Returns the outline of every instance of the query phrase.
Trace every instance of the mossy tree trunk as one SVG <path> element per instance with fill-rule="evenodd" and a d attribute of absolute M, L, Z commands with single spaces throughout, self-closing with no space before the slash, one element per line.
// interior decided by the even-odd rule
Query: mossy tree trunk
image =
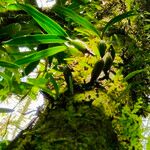
<path fill-rule="evenodd" d="M 34 123 L 26 129 L 20 133 L 17 137 L 7 148 L 7 150 L 30 150 L 28 149 L 37 150 L 52 150 L 50 149 L 59 150 L 61 149 L 66 150 L 86 150 L 84 149 L 91 150 L 114 150 L 118 149 L 119 142 L 118 144 L 117 136 L 114 131 L 112 125 L 111 118 L 106 115 L 105 113 L 103 105 L 101 104 L 97 107 L 93 105 L 94 101 L 74 100 L 74 96 L 66 95 L 59 101 L 66 100 L 65 108 L 62 108 L 63 105 L 58 105 L 53 109 L 49 109 L 50 105 L 42 112 L 39 115 L 38 121 L 33 125 Z M 94 89 L 90 91 L 95 93 Z M 80 95 L 84 93 L 78 93 Z M 99 99 L 95 99 L 95 102 L 97 100 Z"/>

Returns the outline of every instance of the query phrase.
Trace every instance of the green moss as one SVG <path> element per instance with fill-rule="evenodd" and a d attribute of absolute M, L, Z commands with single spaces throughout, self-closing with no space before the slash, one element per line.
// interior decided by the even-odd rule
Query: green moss
<path fill-rule="evenodd" d="M 67 110 L 61 109 L 61 108 L 53 110 L 50 110 L 50 112 L 47 117 L 43 115 L 43 116 L 48 118 L 42 121 L 41 122 L 40 117 L 36 125 L 32 130 L 27 132 L 20 136 L 18 140 L 10 145 L 7 149 L 15 150 L 15 149 L 20 150 L 26 149 L 29 147 L 33 147 L 33 149 L 38 150 L 54 149 L 57 150 L 63 149 L 64 150 L 79 150 L 79 149 L 83 150 L 87 149 L 91 150 L 111 150 L 116 149 L 116 148 L 118 144 L 117 138 L 113 130 L 111 122 L 105 115 L 103 111 L 104 109 L 102 105 L 97 108 L 93 106 L 80 105 L 79 104 L 77 110 L 72 104 L 68 105 Z"/>

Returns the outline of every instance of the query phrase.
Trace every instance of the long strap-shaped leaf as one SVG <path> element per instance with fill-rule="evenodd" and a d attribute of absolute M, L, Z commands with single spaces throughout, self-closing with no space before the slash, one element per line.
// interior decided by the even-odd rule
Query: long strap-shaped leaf
<path fill-rule="evenodd" d="M 20 67 L 17 65 L 17 64 L 9 62 L 4 61 L 0 61 L 0 66 L 8 68 L 11 68 L 16 69 Z"/>
<path fill-rule="evenodd" d="M 41 59 L 45 57 L 51 56 L 63 51 L 64 51 L 68 48 L 65 46 L 55 46 L 57 47 L 52 47 L 45 50 L 39 51 L 40 52 L 35 52 L 24 57 L 20 59 L 15 62 L 17 65 L 21 65 L 30 63 Z"/>
<path fill-rule="evenodd" d="M 130 11 L 126 12 L 111 19 L 105 26 L 102 31 L 102 38 L 104 34 L 108 29 L 109 27 L 118 22 L 119 22 L 124 19 L 131 16 L 138 15 L 133 11 Z"/>
<path fill-rule="evenodd" d="M 92 32 L 96 34 L 95 35 L 99 36 L 99 33 L 97 29 L 86 19 L 79 15 L 74 11 L 68 8 L 56 6 L 55 8 L 54 6 L 54 11 L 58 13 L 58 14 L 62 16 L 63 15 L 71 19 L 75 22 L 87 29 L 92 30 L 90 31 L 94 31 Z"/>
<path fill-rule="evenodd" d="M 132 78 L 138 74 L 143 72 L 147 70 L 144 69 L 140 69 L 142 70 L 137 70 L 130 73 L 123 79 L 126 80 L 126 81 Z"/>
<path fill-rule="evenodd" d="M 57 23 L 53 20 L 44 14 L 42 13 L 32 6 L 28 4 L 24 5 L 25 4 L 16 4 L 16 6 L 17 6 L 21 9 L 25 11 L 34 18 L 34 19 L 46 32 L 50 34 L 54 34 L 62 36 L 68 36 L 64 29 Z"/>
<path fill-rule="evenodd" d="M 10 113 L 14 111 L 14 109 L 6 108 L 0 108 L 0 113 Z"/>
<path fill-rule="evenodd" d="M 56 36 L 58 35 L 43 34 L 38 34 L 36 35 L 29 35 L 15 38 L 8 41 L 3 42 L 3 44 L 12 45 L 32 45 L 41 44 L 56 43 L 63 43 L 67 41 L 63 38 L 65 37 Z"/>

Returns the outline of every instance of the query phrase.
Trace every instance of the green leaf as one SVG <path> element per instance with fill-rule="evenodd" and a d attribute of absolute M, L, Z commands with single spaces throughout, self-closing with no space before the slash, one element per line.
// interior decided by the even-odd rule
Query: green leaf
<path fill-rule="evenodd" d="M 4 41 L 3 44 L 12 45 L 35 45 L 40 44 L 55 43 L 63 43 L 67 41 L 63 38 L 65 37 L 56 36 L 58 35 L 43 34 L 37 34 L 35 35 L 23 36 L 15 38 L 12 39 L 8 41 Z"/>
<path fill-rule="evenodd" d="M 113 18 L 107 23 L 102 31 L 102 38 L 104 34 L 109 28 L 109 27 L 116 23 L 121 21 L 122 20 L 131 16 L 138 15 L 133 11 L 130 11 L 126 12 Z"/>
<path fill-rule="evenodd" d="M 10 113 L 14 111 L 14 109 L 4 108 L 0 108 L 0 113 Z"/>
<path fill-rule="evenodd" d="M 38 60 L 39 61 L 32 62 L 28 65 L 27 66 L 24 71 L 25 75 L 28 75 L 36 68 L 40 61 Z"/>
<path fill-rule="evenodd" d="M 11 68 L 16 69 L 20 67 L 17 65 L 17 64 L 4 61 L 0 61 L 0 66 L 8 68 Z"/>
<path fill-rule="evenodd" d="M 136 75 L 140 73 L 145 71 L 145 69 L 140 69 L 142 70 L 137 70 L 130 73 L 123 79 L 126 80 L 126 81 L 132 78 Z"/>
<path fill-rule="evenodd" d="M 144 29 L 145 31 L 150 30 L 150 24 L 148 24 L 144 26 Z"/>
<path fill-rule="evenodd" d="M 0 31 L 0 36 L 6 37 L 10 36 L 8 37 L 14 37 L 18 31 L 19 32 L 21 29 L 21 25 L 18 23 L 13 23 L 11 24 L 10 24 L 6 26 L 1 28 Z"/>
<path fill-rule="evenodd" d="M 127 11 L 131 10 L 132 4 L 133 6 L 133 0 L 125 0 L 126 7 Z"/>
<path fill-rule="evenodd" d="M 86 19 L 79 15 L 74 11 L 68 8 L 62 7 L 56 6 L 58 7 L 54 7 L 54 11 L 55 11 L 60 15 L 62 16 L 63 15 L 71 19 L 78 24 L 89 30 L 93 31 L 94 34 L 98 36 L 99 36 L 99 33 L 97 29 Z"/>
<path fill-rule="evenodd" d="M 50 80 L 50 81 L 53 85 L 56 92 L 56 98 L 58 98 L 59 94 L 59 88 L 56 81 L 55 80 L 52 74 L 49 74 Z"/>
<path fill-rule="evenodd" d="M 42 90 L 51 96 L 55 99 L 56 97 L 54 93 L 49 90 L 51 89 L 45 88 L 41 88 Z"/>
<path fill-rule="evenodd" d="M 18 11 L 19 10 L 17 6 L 13 4 L 9 4 L 11 5 L 6 6 L 7 11 Z"/>
<path fill-rule="evenodd" d="M 49 89 L 46 87 L 46 85 L 48 81 L 48 79 L 42 78 L 36 79 L 32 78 L 28 78 L 28 79 L 27 83 L 31 85 L 40 89 L 43 89 L 41 90 L 47 93 L 51 96 L 55 98 L 55 94 Z"/>
<path fill-rule="evenodd" d="M 44 14 L 42 13 L 32 6 L 28 4 L 25 5 L 21 4 L 16 4 L 16 6 L 17 6 L 21 9 L 25 11 L 30 15 L 31 15 L 36 22 L 48 33 L 50 34 L 54 34 L 62 36 L 68 36 L 64 29 L 57 23 L 53 20 Z"/>
<path fill-rule="evenodd" d="M 36 78 L 38 79 L 32 78 L 28 78 L 28 79 L 27 83 L 33 85 L 34 86 L 41 87 L 45 87 L 45 86 L 48 81 L 47 79 L 43 78 Z"/>
<path fill-rule="evenodd" d="M 12 83 L 11 76 L 8 75 L 4 73 L 0 72 L 0 78 L 3 82 L 3 79 L 5 81 L 3 85 L 4 86 L 5 86 L 3 90 L 4 91 L 9 92 L 12 86 Z M 2 94 L 3 96 L 4 93 L 5 92 L 1 93 L 3 92 L 0 92 L 0 96 Z"/>
<path fill-rule="evenodd" d="M 37 52 L 35 52 L 24 57 L 16 61 L 15 63 L 19 65 L 27 64 L 41 59 L 45 57 L 51 56 L 63 51 L 64 51 L 68 48 L 65 46 L 55 46 L 57 47 L 48 48 L 48 49 Z"/>
<path fill-rule="evenodd" d="M 150 148 L 150 136 L 147 137 L 146 150 L 149 150 Z M 149 118 L 148 117 L 148 119 L 149 119 Z M 148 127 L 147 126 L 147 128 L 148 128 Z"/>

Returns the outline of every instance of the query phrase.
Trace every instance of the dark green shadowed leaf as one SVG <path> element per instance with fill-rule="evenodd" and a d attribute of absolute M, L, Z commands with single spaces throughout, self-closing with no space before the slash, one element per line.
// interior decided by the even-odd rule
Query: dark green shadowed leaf
<path fill-rule="evenodd" d="M 102 32 L 102 38 L 104 34 L 108 29 L 109 27 L 116 23 L 121 21 L 122 20 L 131 16 L 133 16 L 137 14 L 133 11 L 128 11 L 130 12 L 126 12 L 111 19 L 105 26 Z"/>
<path fill-rule="evenodd" d="M 32 62 L 28 65 L 27 66 L 24 71 L 25 75 L 28 75 L 29 74 L 36 68 L 40 61 L 38 60 L 39 61 Z"/>
<path fill-rule="evenodd" d="M 16 6 L 17 6 L 21 9 L 25 11 L 34 18 L 34 19 L 46 32 L 50 34 L 54 34 L 62 36 L 68 36 L 64 29 L 57 23 L 53 20 L 51 19 L 47 16 L 42 13 L 32 6 L 27 4 L 26 5 L 20 4 L 16 4 Z"/>
<path fill-rule="evenodd" d="M 3 42 L 3 44 L 14 45 L 35 45 L 40 43 L 40 44 L 55 43 L 63 43 L 67 41 L 63 38 L 65 37 L 56 36 L 58 35 L 41 34 L 36 34 L 38 35 L 33 35 L 18 37 L 8 41 Z"/>
<path fill-rule="evenodd" d="M 16 35 L 16 33 L 20 31 L 21 29 L 21 25 L 18 23 L 13 23 L 11 24 L 10 24 L 6 26 L 1 28 L 0 31 L 0 38 L 1 36 L 6 37 L 12 37 Z"/>
<path fill-rule="evenodd" d="M 0 86 L 0 90 L 4 88 L 4 87 L 1 83 Z"/>
<path fill-rule="evenodd" d="M 17 64 L 4 61 L 0 61 L 0 66 L 8 68 L 11 68 L 16 69 L 20 67 L 17 65 Z"/>
<path fill-rule="evenodd" d="M 79 15 L 75 12 L 72 10 L 68 8 L 62 7 L 57 6 L 57 7 L 54 8 L 54 12 L 55 11 L 60 15 L 62 16 L 63 15 L 71 19 L 75 22 L 87 29 L 91 30 L 91 32 L 92 30 L 94 34 L 95 32 L 95 35 L 99 36 L 99 33 L 95 27 L 86 19 Z"/>
<path fill-rule="evenodd" d="M 140 73 L 145 71 L 145 69 L 140 69 L 142 70 L 137 70 L 130 73 L 123 79 L 126 80 L 126 81 L 130 79 L 136 75 Z"/>
<path fill-rule="evenodd" d="M 52 91 L 46 88 L 41 88 L 41 90 L 45 92 L 55 99 L 56 97 L 54 93 L 52 92 L 50 92 Z"/>
<path fill-rule="evenodd" d="M 25 57 L 20 59 L 15 62 L 16 64 L 21 65 L 30 63 L 41 59 L 45 57 L 51 56 L 63 51 L 64 51 L 68 48 L 65 46 L 55 46 L 57 47 L 48 48 L 48 49 L 37 52 L 35 52 L 26 56 Z"/>

